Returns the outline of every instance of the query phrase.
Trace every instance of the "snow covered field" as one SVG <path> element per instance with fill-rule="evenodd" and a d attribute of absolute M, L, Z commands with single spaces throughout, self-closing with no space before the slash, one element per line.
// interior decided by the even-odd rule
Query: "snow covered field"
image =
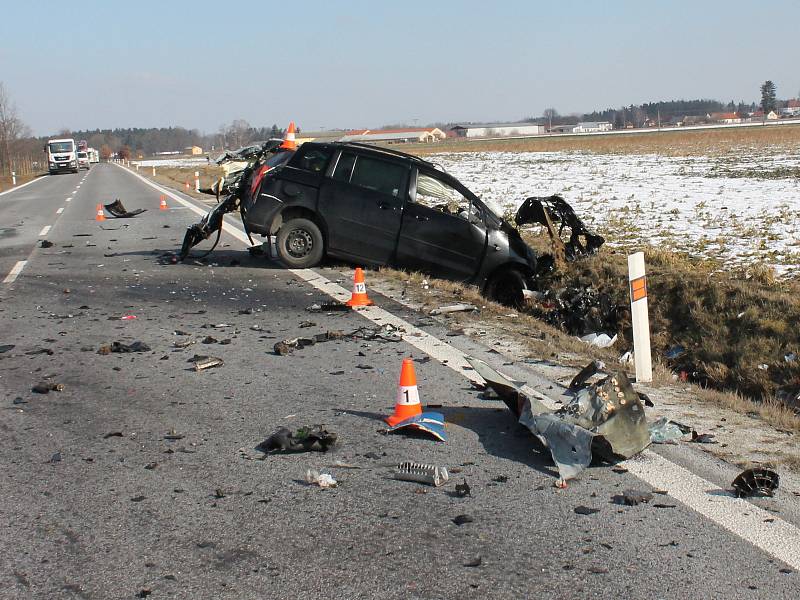
<path fill-rule="evenodd" d="M 425 158 L 442 166 L 478 195 L 508 209 L 516 209 L 527 196 L 562 195 L 583 219 L 613 244 L 631 247 L 644 243 L 720 260 L 727 266 L 744 265 L 758 261 L 774 266 L 778 274 L 800 274 L 800 155 L 773 154 L 762 148 L 732 156 L 714 157 L 667 157 L 656 155 L 603 155 L 574 152 L 535 152 L 513 153 L 496 152 L 435 154 Z"/>

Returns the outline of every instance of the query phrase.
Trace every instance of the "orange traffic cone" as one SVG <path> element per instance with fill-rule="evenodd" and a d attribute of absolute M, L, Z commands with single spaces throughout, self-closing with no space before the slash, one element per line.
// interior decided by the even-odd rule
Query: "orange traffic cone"
<path fill-rule="evenodd" d="M 280 147 L 281 149 L 292 150 L 296 150 L 297 146 L 296 141 L 296 130 L 295 123 L 291 121 L 285 134 L 283 142 Z"/>
<path fill-rule="evenodd" d="M 384 419 L 387 424 L 391 427 L 414 416 L 421 415 L 422 413 L 414 368 L 412 359 L 407 358 L 403 360 L 400 377 L 394 414 Z"/>
<path fill-rule="evenodd" d="M 100 202 L 97 206 L 95 220 L 98 221 L 104 221 L 107 219 L 106 218 L 104 214 L 103 206 Z"/>
<path fill-rule="evenodd" d="M 159 209 L 162 210 L 168 210 L 168 208 L 164 194 L 160 196 L 160 200 Z"/>
<path fill-rule="evenodd" d="M 361 306 L 368 306 L 374 304 L 368 297 L 362 268 L 359 267 L 355 269 L 354 280 L 354 286 L 351 299 L 346 302 L 347 305 L 352 307 Z"/>

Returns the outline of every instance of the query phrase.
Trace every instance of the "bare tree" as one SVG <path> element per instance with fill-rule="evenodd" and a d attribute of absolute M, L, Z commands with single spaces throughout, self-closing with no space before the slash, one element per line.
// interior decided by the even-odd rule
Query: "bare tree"
<path fill-rule="evenodd" d="M 229 148 L 238 148 L 243 146 L 250 142 L 253 134 L 253 130 L 250 124 L 245 119 L 236 119 L 229 125 L 224 125 L 220 127 L 220 134 L 222 137 L 223 145 Z"/>
<path fill-rule="evenodd" d="M 543 118 L 547 119 L 548 123 L 548 131 L 552 129 L 552 120 L 559 117 L 559 113 L 556 109 L 551 107 L 552 108 L 546 108 L 543 112 Z"/>
<path fill-rule="evenodd" d="M 16 108 L 6 91 L 4 84 L 0 81 L 0 172 L 11 171 L 12 150 L 18 140 L 26 137 L 30 137 L 30 129 L 22 122 L 18 116 Z"/>

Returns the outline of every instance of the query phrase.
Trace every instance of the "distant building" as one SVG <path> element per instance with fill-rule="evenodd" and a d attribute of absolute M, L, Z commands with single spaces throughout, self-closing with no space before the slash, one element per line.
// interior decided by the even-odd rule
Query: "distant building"
<path fill-rule="evenodd" d="M 576 125 L 574 124 L 564 124 L 560 125 L 554 125 L 549 129 L 549 133 L 554 133 L 558 134 L 567 133 L 572 133 Z"/>
<path fill-rule="evenodd" d="M 734 112 L 719 112 L 717 113 L 711 113 L 707 116 L 711 121 L 720 123 L 729 124 L 734 124 L 742 122 L 742 117 L 738 113 Z"/>
<path fill-rule="evenodd" d="M 425 143 L 438 141 L 445 138 L 446 134 L 438 128 L 408 128 L 404 129 L 380 130 L 363 130 L 349 131 L 343 136 L 339 138 L 339 141 L 346 142 L 364 142 L 368 143 L 373 142 L 400 143 L 420 142 Z"/>
<path fill-rule="evenodd" d="M 188 154 L 195 155 L 202 155 L 203 151 L 201 147 L 197 146 L 192 146 L 184 148 L 184 152 Z"/>
<path fill-rule="evenodd" d="M 612 130 L 612 123 L 608 122 L 579 122 L 572 130 L 573 133 L 592 133 Z"/>
<path fill-rule="evenodd" d="M 516 136 L 539 135 L 546 133 L 546 127 L 542 125 L 525 122 L 523 123 L 497 123 L 491 124 L 457 125 L 451 128 L 448 133 L 454 137 L 476 138 L 483 137 L 505 137 Z"/>
<path fill-rule="evenodd" d="M 800 100 L 796 99 L 791 99 L 787 101 L 787 106 L 781 109 L 780 111 L 780 115 L 789 117 L 800 116 Z"/>

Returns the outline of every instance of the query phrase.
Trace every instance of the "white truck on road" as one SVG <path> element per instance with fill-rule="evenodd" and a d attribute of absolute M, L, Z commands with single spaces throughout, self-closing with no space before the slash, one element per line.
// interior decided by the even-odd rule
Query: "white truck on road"
<path fill-rule="evenodd" d="M 75 140 L 70 138 L 64 138 L 60 139 L 52 139 L 47 142 L 46 149 L 48 164 L 48 170 L 51 175 L 61 172 L 70 171 L 74 173 L 78 173 L 79 167 L 77 154 L 78 150 Z"/>

